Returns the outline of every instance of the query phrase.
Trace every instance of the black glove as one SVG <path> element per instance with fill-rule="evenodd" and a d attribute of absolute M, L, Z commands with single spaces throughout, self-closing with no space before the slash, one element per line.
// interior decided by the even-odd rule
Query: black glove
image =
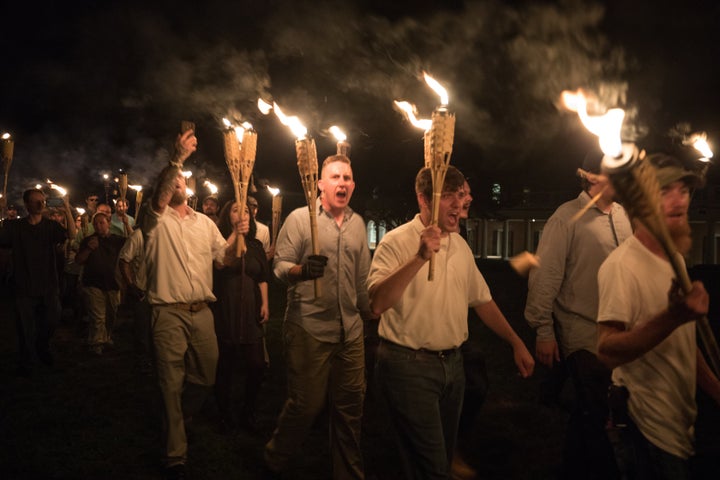
<path fill-rule="evenodd" d="M 324 276 L 324 269 L 328 261 L 328 257 L 321 255 L 310 255 L 302 266 L 301 277 L 302 280 L 309 280 L 318 278 Z"/>

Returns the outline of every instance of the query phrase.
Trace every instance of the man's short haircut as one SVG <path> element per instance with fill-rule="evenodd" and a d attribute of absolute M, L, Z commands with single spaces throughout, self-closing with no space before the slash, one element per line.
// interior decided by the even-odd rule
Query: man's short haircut
<path fill-rule="evenodd" d="M 345 155 L 339 154 L 335 155 L 329 156 L 323 161 L 321 171 L 328 165 L 335 162 L 341 162 L 346 164 L 351 165 L 351 159 Z"/>
<path fill-rule="evenodd" d="M 45 198 L 45 194 L 41 190 L 36 188 L 30 188 L 32 189 L 28 189 L 23 192 L 23 199 L 24 203 L 28 203 L 29 201 L 30 196 L 34 193 L 38 193 L 44 196 Z"/>
<path fill-rule="evenodd" d="M 208 201 L 213 201 L 219 209 L 219 207 L 220 207 L 218 198 L 216 196 L 212 195 L 211 195 L 204 198 L 202 203 L 203 205 Z"/>
<path fill-rule="evenodd" d="M 258 202 L 256 198 L 254 196 L 248 195 L 247 198 L 247 203 L 248 207 L 251 207 L 258 208 Z"/>
<path fill-rule="evenodd" d="M 110 221 L 110 217 L 106 214 L 102 212 L 97 212 L 92 216 L 91 223 L 94 225 L 96 218 L 98 218 L 100 216 L 104 217 L 109 223 Z"/>
<path fill-rule="evenodd" d="M 417 174 L 415 182 L 415 192 L 421 194 L 428 200 L 432 199 L 433 194 L 432 175 L 430 168 L 424 167 Z M 465 177 L 455 166 L 448 166 L 442 191 L 445 192 L 455 192 L 464 187 Z"/>

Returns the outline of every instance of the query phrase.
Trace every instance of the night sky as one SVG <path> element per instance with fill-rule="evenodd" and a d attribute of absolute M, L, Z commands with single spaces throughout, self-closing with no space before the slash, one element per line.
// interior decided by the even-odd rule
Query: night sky
<path fill-rule="evenodd" d="M 561 90 L 583 87 L 597 94 L 604 106 L 628 109 L 624 137 L 649 148 L 663 144 L 668 129 L 680 123 L 707 132 L 712 145 L 720 136 L 718 75 L 720 7 L 715 1 L 467 1 L 291 1 L 287 0 L 229 1 L 75 1 L 39 8 L 24 2 L 4 2 L 1 30 L 0 132 L 11 131 L 16 142 L 9 184 L 9 201 L 19 203 L 22 190 L 48 178 L 70 190 L 73 204 L 80 206 L 87 192 L 103 193 L 101 174 L 126 169 L 130 183 L 149 185 L 166 161 L 181 120 L 195 121 L 200 149 L 187 163 L 201 183 L 205 176 L 221 186 L 223 198 L 230 191 L 222 150 L 220 120 L 224 115 L 252 122 L 259 134 L 255 176 L 281 188 L 290 207 L 302 203 L 292 135 L 274 116 L 263 117 L 254 106 L 258 97 L 276 101 L 287 113 L 299 116 L 316 140 L 319 160 L 335 152 L 335 142 L 326 129 L 336 123 L 349 135 L 357 188 L 353 205 L 362 212 L 373 191 L 398 206 L 407 198 L 412 211 L 412 179 L 423 162 L 422 132 L 409 125 L 391 104 L 396 98 L 417 104 L 421 117 L 428 117 L 439 100 L 421 79 L 423 69 L 447 87 L 457 122 L 452 162 L 471 178 L 481 204 L 491 183 L 500 182 L 506 191 L 577 190 L 574 171 L 595 141 L 580 125 L 575 115 L 558 110 L 557 101 Z M 269 216 L 269 194 L 259 193 L 261 218 Z M 717 167 L 710 169 L 710 182 L 718 180 Z"/>

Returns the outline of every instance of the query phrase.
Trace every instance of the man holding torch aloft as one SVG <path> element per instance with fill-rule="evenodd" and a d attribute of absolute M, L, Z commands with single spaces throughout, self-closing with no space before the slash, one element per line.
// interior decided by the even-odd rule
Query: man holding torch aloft
<path fill-rule="evenodd" d="M 355 187 L 350 159 L 343 155 L 333 155 L 324 161 L 318 186 L 321 192 L 317 210 L 317 223 L 320 255 L 313 255 L 308 207 L 297 209 L 288 216 L 279 233 L 274 262 L 274 274 L 288 284 L 287 309 L 283 328 L 288 369 L 288 398 L 278 419 L 277 427 L 265 450 L 266 467 L 273 473 L 281 472 L 295 452 L 300 448 L 316 418 L 327 404 L 330 412 L 330 436 L 334 479 L 365 478 L 360 447 L 360 434 L 365 388 L 363 320 L 371 318 L 365 280 L 371 263 L 364 220 L 348 206 Z M 322 283 L 322 295 L 316 299 L 314 284 L 316 278 Z"/>
<path fill-rule="evenodd" d="M 368 281 L 373 314 L 381 315 L 378 332 L 381 339 L 377 354 L 375 377 L 379 390 L 388 403 L 398 439 L 405 478 L 448 478 L 454 449 L 465 385 L 462 354 L 459 347 L 468 338 L 467 307 L 472 307 L 487 326 L 512 346 L 515 362 L 522 377 L 531 376 L 534 365 L 534 359 L 493 301 L 488 286 L 477 268 L 470 248 L 458 233 L 464 197 L 464 175 L 454 167 L 448 166 L 440 198 L 437 226 L 431 224 L 433 191 L 431 172 L 426 166 L 416 176 L 415 189 L 420 211 L 413 220 L 391 231 L 383 237 L 374 255 Z M 429 260 L 434 251 L 436 260 L 435 279 L 428 281 Z"/>
<path fill-rule="evenodd" d="M 147 282 L 147 299 L 152 308 L 152 334 L 156 355 L 158 379 L 163 399 L 167 432 L 165 460 L 167 478 L 183 478 L 186 472 L 187 446 L 184 418 L 191 416 L 193 407 L 198 410 L 215 381 L 218 352 L 213 316 L 207 302 L 214 302 L 212 275 L 213 260 L 226 264 L 233 260 L 235 249 L 229 246 L 212 220 L 190 208 L 187 203 L 186 184 L 182 172 L 183 162 L 198 148 L 193 129 L 189 129 L 177 137 L 175 158 L 160 173 L 150 205 L 146 204 L 142 230 L 145 237 L 145 246 Z"/>
<path fill-rule="evenodd" d="M 610 399 L 612 428 L 610 432 L 622 478 L 647 478 L 690 479 L 687 459 L 693 455 L 694 425 L 697 412 L 695 397 L 698 386 L 720 404 L 720 382 L 710 369 L 696 344 L 696 322 L 708 313 L 709 297 L 701 282 L 693 282 L 687 294 L 683 294 L 676 280 L 676 273 L 663 245 L 646 224 L 644 218 L 635 218 L 634 212 L 643 212 L 626 206 L 635 227 L 635 234 L 609 255 L 599 270 L 598 357 L 607 367 L 613 369 Z M 699 186 L 703 180 L 695 173 L 686 169 L 677 158 L 663 153 L 655 153 L 643 160 L 654 173 L 660 188 L 660 219 L 667 228 L 677 253 L 685 255 L 691 246 L 688 212 L 691 190 Z"/>

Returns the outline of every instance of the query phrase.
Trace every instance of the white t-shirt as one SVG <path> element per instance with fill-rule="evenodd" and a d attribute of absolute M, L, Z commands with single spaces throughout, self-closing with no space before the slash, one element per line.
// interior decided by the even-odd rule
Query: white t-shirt
<path fill-rule="evenodd" d="M 678 328 L 662 342 L 650 351 L 635 360 L 614 369 L 612 375 L 613 383 L 625 386 L 629 391 L 629 410 L 631 417 L 645 437 L 656 446 L 667 452 L 685 459 L 693 454 L 694 424 L 697 412 L 695 399 L 697 353 L 695 323 L 691 322 Z M 599 294 L 598 322 L 609 321 L 619 321 L 626 324 L 626 329 L 630 330 L 650 319 L 668 306 L 668 293 L 675 275 L 670 263 L 649 251 L 634 235 L 611 253 L 598 272 Z"/>

